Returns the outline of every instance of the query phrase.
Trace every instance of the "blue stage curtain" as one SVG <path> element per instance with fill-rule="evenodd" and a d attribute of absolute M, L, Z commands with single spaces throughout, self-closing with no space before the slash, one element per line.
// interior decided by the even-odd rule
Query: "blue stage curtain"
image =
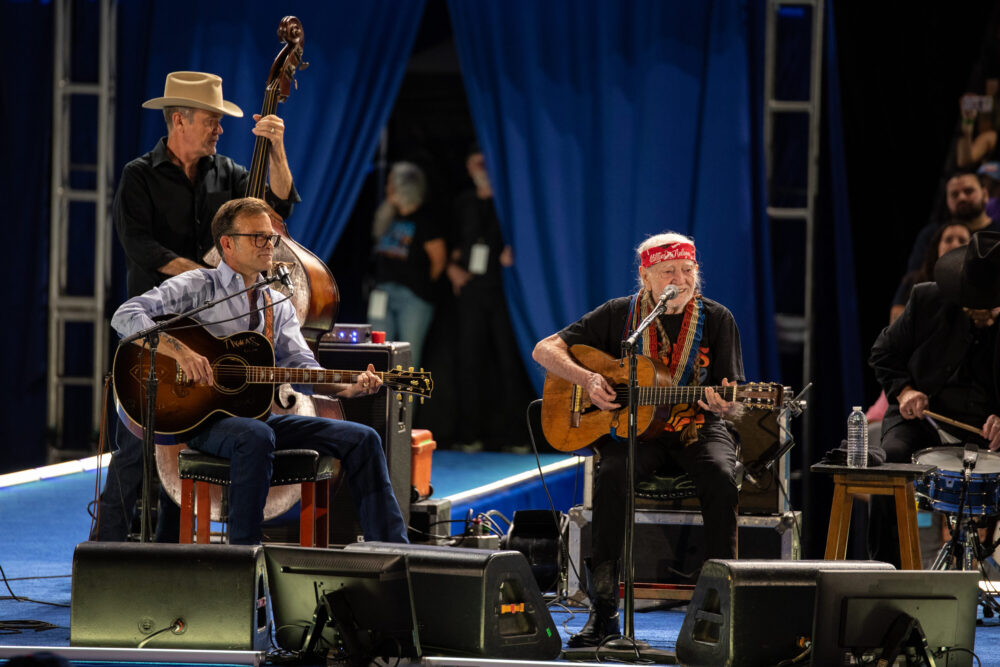
<path fill-rule="evenodd" d="M 253 149 L 252 114 L 260 112 L 268 71 L 281 46 L 275 32 L 284 15 L 295 15 L 303 22 L 305 70 L 297 73 L 298 86 L 277 110 L 287 126 L 285 142 L 295 181 L 303 200 L 288 221 L 290 235 L 324 260 L 331 254 L 354 205 L 402 79 L 423 12 L 424 0 L 386 0 L 314 2 L 289 2 L 278 5 L 268 0 L 230 0 L 208 3 L 191 0 L 157 0 L 151 3 L 123 3 L 121 27 L 119 116 L 121 145 L 117 154 L 125 161 L 149 150 L 166 130 L 160 113 L 139 108 L 144 100 L 162 95 L 165 74 L 178 69 L 214 72 L 223 78 L 224 96 L 244 109 L 244 119 L 225 118 L 219 151 L 248 166 Z M 138 133 L 129 127 L 138 122 Z"/>
<path fill-rule="evenodd" d="M 534 342 L 558 330 L 608 298 L 633 292 L 637 285 L 636 245 L 649 235 L 671 230 L 695 236 L 704 280 L 704 293 L 730 307 L 740 326 L 747 377 L 771 380 L 777 372 L 767 226 L 762 195 L 759 129 L 751 91 L 752 74 L 746 9 L 740 0 L 686 3 L 639 0 L 622 4 L 595 0 L 510 0 L 500 3 L 449 0 L 457 48 L 478 138 L 484 150 L 504 231 L 515 250 L 515 266 L 508 272 L 506 286 L 519 344 L 527 357 Z"/>

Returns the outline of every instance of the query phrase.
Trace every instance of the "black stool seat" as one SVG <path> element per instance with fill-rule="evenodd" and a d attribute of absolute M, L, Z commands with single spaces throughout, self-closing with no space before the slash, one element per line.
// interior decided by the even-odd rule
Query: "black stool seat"
<path fill-rule="evenodd" d="M 278 450 L 274 454 L 272 476 L 268 486 L 300 485 L 300 546 L 328 547 L 328 523 L 330 490 L 339 480 L 343 472 L 339 460 L 332 456 L 324 456 L 310 449 Z M 210 542 L 211 486 L 230 487 L 230 460 L 191 449 L 183 449 L 178 456 L 178 476 L 182 481 L 180 530 L 182 543 L 190 543 L 194 537 L 199 544 Z M 228 523 L 228 493 L 223 491 L 220 500 L 221 522 Z"/>
<path fill-rule="evenodd" d="M 338 460 L 331 456 L 322 456 L 314 450 L 302 449 L 276 451 L 273 462 L 273 470 L 270 486 L 276 486 L 332 479 L 338 465 Z M 178 474 L 181 479 L 190 479 L 222 486 L 228 486 L 230 482 L 230 459 L 215 456 L 191 449 L 185 449 L 180 452 L 178 460 Z"/>

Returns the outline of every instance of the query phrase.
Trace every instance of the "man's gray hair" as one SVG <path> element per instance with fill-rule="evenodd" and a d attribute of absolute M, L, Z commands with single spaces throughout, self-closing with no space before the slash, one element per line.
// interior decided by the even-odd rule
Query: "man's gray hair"
<path fill-rule="evenodd" d="M 181 113 L 184 118 L 189 122 L 193 122 L 194 116 L 194 108 L 181 106 L 171 106 L 163 108 L 164 119 L 167 126 L 168 134 L 173 129 L 172 118 L 174 113 Z"/>
<path fill-rule="evenodd" d="M 391 168 L 389 178 L 399 202 L 407 206 L 419 207 L 423 203 L 426 193 L 426 178 L 422 170 L 415 164 L 408 162 L 397 162 Z"/>

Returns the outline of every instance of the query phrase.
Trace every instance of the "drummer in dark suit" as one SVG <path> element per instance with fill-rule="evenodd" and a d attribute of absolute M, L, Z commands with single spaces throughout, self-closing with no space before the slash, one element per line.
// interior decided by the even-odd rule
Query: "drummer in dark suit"
<path fill-rule="evenodd" d="M 978 232 L 969 244 L 950 251 L 937 261 L 934 272 L 935 282 L 915 285 L 903 314 L 882 332 L 872 348 L 869 362 L 890 403 L 882 424 L 881 442 L 888 462 L 910 462 L 913 454 L 922 449 L 942 446 L 937 427 L 965 442 L 995 450 L 1000 448 L 1000 340 L 997 323 L 1000 318 L 1000 232 Z M 939 422 L 933 424 L 925 414 L 925 409 L 980 429 L 979 435 Z M 873 536 L 887 548 L 899 545 L 879 528 L 880 514 L 873 503 Z M 883 560 L 893 560 L 882 549 L 876 556 Z"/>

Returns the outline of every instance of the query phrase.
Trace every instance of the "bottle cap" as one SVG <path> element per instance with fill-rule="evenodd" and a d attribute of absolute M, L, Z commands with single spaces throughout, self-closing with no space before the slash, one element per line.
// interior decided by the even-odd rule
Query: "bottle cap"
<path fill-rule="evenodd" d="M 853 409 L 855 411 L 861 411 L 863 407 L 859 406 L 853 406 L 852 410 Z"/>

